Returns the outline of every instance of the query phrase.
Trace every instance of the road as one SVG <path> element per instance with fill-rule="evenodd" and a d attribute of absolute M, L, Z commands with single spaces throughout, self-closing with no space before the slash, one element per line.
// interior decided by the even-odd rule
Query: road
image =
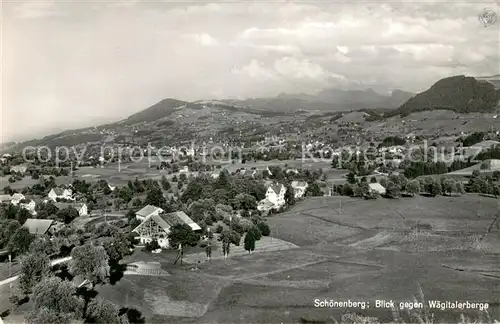
<path fill-rule="evenodd" d="M 71 261 L 71 257 L 64 257 L 66 258 L 62 258 L 51 261 L 51 266 L 52 266 L 69 261 L 70 259 Z M 2 286 L 10 283 L 13 282 L 19 278 L 19 276 L 18 275 L 6 279 L 2 281 L 0 281 L 0 286 Z"/>

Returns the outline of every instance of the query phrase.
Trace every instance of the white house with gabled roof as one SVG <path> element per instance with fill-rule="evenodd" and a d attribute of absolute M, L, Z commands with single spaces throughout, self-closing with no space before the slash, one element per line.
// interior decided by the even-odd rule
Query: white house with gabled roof
<path fill-rule="evenodd" d="M 291 184 L 292 189 L 293 187 L 294 193 L 294 197 L 296 198 L 300 198 L 304 196 L 306 191 L 308 187 L 308 183 L 304 181 L 292 181 Z"/>

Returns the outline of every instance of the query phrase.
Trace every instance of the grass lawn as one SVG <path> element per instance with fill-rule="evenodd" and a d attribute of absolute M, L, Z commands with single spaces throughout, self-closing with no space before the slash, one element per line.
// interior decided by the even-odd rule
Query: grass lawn
<path fill-rule="evenodd" d="M 123 306 L 139 309 L 147 319 L 154 315 L 161 318 L 162 316 L 187 317 L 198 317 L 204 314 L 211 300 L 215 298 L 223 285 L 223 281 L 212 278 L 208 280 L 196 273 L 188 270 L 182 270 L 178 269 L 170 274 L 173 275 L 166 277 L 144 276 L 125 276 L 114 286 L 107 285 L 98 288 L 98 292 L 101 297 Z"/>
<path fill-rule="evenodd" d="M 441 196 L 432 198 L 420 196 L 390 200 L 380 198 L 375 200 L 362 200 L 350 204 L 350 198 L 346 198 L 342 206 L 342 213 L 337 212 L 339 207 L 335 204 L 330 208 L 315 209 L 304 214 L 308 216 L 318 217 L 324 220 L 349 226 L 366 228 L 405 229 L 410 228 L 416 224 L 428 224 L 436 231 L 457 231 L 469 233 L 483 232 L 491 222 L 497 210 L 498 204 L 497 200 L 476 195 L 465 195 L 458 197 L 449 197 Z"/>

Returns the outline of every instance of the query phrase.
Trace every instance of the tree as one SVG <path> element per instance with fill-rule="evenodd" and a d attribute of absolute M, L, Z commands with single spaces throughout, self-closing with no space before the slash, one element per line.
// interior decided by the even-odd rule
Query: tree
<path fill-rule="evenodd" d="M 126 233 L 120 232 L 115 235 L 112 240 L 105 243 L 104 247 L 109 258 L 110 263 L 114 263 L 117 264 L 122 258 L 130 253 L 130 248 L 132 247 L 132 243 Z"/>
<path fill-rule="evenodd" d="M 309 196 L 321 196 L 322 194 L 321 188 L 317 182 L 314 182 L 308 186 L 306 190 L 306 195 Z"/>
<path fill-rule="evenodd" d="M 259 230 L 263 236 L 269 236 L 270 234 L 270 229 L 268 224 L 264 222 L 258 222 L 256 225 Z"/>
<path fill-rule="evenodd" d="M 118 197 L 127 203 L 131 201 L 133 197 L 134 193 L 130 186 L 126 186 L 128 187 L 121 187 L 118 193 Z"/>
<path fill-rule="evenodd" d="M 252 210 L 256 209 L 257 206 L 257 202 L 254 196 L 245 193 L 241 193 L 237 195 L 236 196 L 233 201 L 233 206 L 235 210 L 242 210 L 240 209 L 247 210 Z"/>
<path fill-rule="evenodd" d="M 28 229 L 24 227 L 19 227 L 10 238 L 7 246 L 7 250 L 11 253 L 22 254 L 28 251 L 31 243 L 34 239 L 34 235 L 30 234 Z"/>
<path fill-rule="evenodd" d="M 87 243 L 84 245 L 75 247 L 71 253 L 72 260 L 70 262 L 70 271 L 75 275 L 79 275 L 90 282 L 91 282 L 93 290 L 97 283 L 106 283 L 110 274 L 110 268 L 108 262 L 109 258 L 103 246 L 95 246 L 91 243 Z"/>
<path fill-rule="evenodd" d="M 219 239 L 222 243 L 222 249 L 224 256 L 225 260 L 228 256 L 230 251 L 230 245 L 231 243 L 237 246 L 239 246 L 240 245 L 241 237 L 239 234 L 234 231 L 226 230 L 224 230 L 221 234 L 219 238 Z"/>
<path fill-rule="evenodd" d="M 213 199 L 201 199 L 194 202 L 189 206 L 189 214 L 193 221 L 198 222 L 204 222 L 211 225 L 215 219 L 216 210 L 215 209 L 215 203 Z"/>
<path fill-rule="evenodd" d="M 192 246 L 192 247 L 196 246 L 200 239 L 200 234 L 193 231 L 189 225 L 185 224 L 176 224 L 170 228 L 170 232 L 168 235 L 170 247 L 177 247 L 180 243 L 183 246 Z"/>
<path fill-rule="evenodd" d="M 161 189 L 155 186 L 153 186 L 147 191 L 147 195 L 144 202 L 147 205 L 151 205 L 156 206 L 162 208 L 164 208 L 167 203 L 166 199 L 163 195 L 163 193 Z"/>
<path fill-rule="evenodd" d="M 74 208 L 70 206 L 67 207 L 58 211 L 56 215 L 56 218 L 66 224 L 70 224 L 73 220 L 79 216 L 79 212 Z"/>
<path fill-rule="evenodd" d="M 24 257 L 21 261 L 21 271 L 19 281 L 22 291 L 27 295 L 31 293 L 34 286 L 38 283 L 50 273 L 50 261 L 47 255 L 43 254 L 35 254 L 31 253 Z"/>
<path fill-rule="evenodd" d="M 435 196 L 440 195 L 442 192 L 442 186 L 440 181 L 436 179 L 433 179 L 432 182 L 429 183 L 429 194 L 434 197 Z"/>
<path fill-rule="evenodd" d="M 182 202 L 187 202 L 190 200 L 195 201 L 200 199 L 203 195 L 203 188 L 197 180 L 194 180 L 189 182 L 185 190 L 182 194 L 181 198 L 180 198 Z M 182 187 L 182 182 L 178 182 L 181 183 L 181 189 Z"/>
<path fill-rule="evenodd" d="M 29 253 L 32 254 L 44 255 L 49 256 L 56 252 L 55 246 L 53 242 L 53 241 L 50 240 L 48 236 L 37 236 L 31 243 L 29 249 Z"/>
<path fill-rule="evenodd" d="M 455 180 L 451 178 L 444 178 L 442 182 L 442 189 L 443 193 L 451 195 L 452 193 L 457 191 L 457 184 Z"/>
<path fill-rule="evenodd" d="M 405 187 L 405 189 L 407 192 L 409 194 L 413 196 L 420 193 L 421 190 L 419 181 L 417 180 L 411 180 L 409 181 L 408 181 Z"/>
<path fill-rule="evenodd" d="M 219 176 L 215 184 L 215 188 L 218 189 L 224 189 L 228 191 L 231 189 L 231 185 L 229 181 L 229 176 L 227 171 L 226 170 L 222 170 L 219 174 Z"/>
<path fill-rule="evenodd" d="M 375 176 L 372 176 L 370 179 L 370 183 L 377 183 L 377 180 Z"/>
<path fill-rule="evenodd" d="M 71 320 L 75 320 L 81 315 L 84 301 L 76 295 L 76 287 L 71 281 L 64 281 L 57 277 L 50 277 L 42 280 L 33 289 L 33 293 L 30 299 L 33 308 L 28 317 L 28 323 L 70 323 Z M 50 321 L 41 321 L 41 319 L 50 319 Z"/>
<path fill-rule="evenodd" d="M 253 250 L 254 252 L 255 247 L 255 243 L 256 239 L 253 231 L 250 231 L 246 233 L 244 241 L 244 249 L 249 252 L 250 255 Z"/>
<path fill-rule="evenodd" d="M 171 186 L 169 182 L 165 176 L 163 175 L 161 178 L 161 183 L 163 190 L 168 190 L 172 187 Z"/>
<path fill-rule="evenodd" d="M 155 239 L 154 238 L 151 242 L 147 242 L 145 245 L 145 250 L 150 252 L 161 248 L 157 240 Z"/>
<path fill-rule="evenodd" d="M 349 173 L 347 176 L 347 181 L 349 184 L 353 184 L 357 183 L 357 182 L 355 174 L 356 173 L 350 172 Z"/>
<path fill-rule="evenodd" d="M 35 310 L 29 313 L 26 319 L 26 324 L 38 324 L 42 323 L 51 324 L 71 324 L 75 317 L 72 313 L 60 313 L 46 307 L 42 307 L 37 310 Z"/>
<path fill-rule="evenodd" d="M 254 237 L 256 241 L 260 240 L 262 237 L 263 236 L 260 230 L 256 225 L 252 225 L 247 232 L 247 233 L 250 232 Z"/>
<path fill-rule="evenodd" d="M 492 187 L 492 193 L 495 197 L 496 199 L 499 195 L 500 197 L 500 184 L 494 184 Z"/>
<path fill-rule="evenodd" d="M 116 324 L 120 324 L 119 309 L 115 304 L 109 301 L 102 299 L 98 297 L 89 302 L 87 314 L 93 321 L 97 323 Z"/>
<path fill-rule="evenodd" d="M 295 195 L 294 190 L 291 185 L 287 185 L 286 188 L 285 197 L 285 201 L 287 205 L 291 206 L 295 204 Z"/>
<path fill-rule="evenodd" d="M 400 197 L 401 189 L 398 184 L 394 183 L 393 181 L 389 180 L 387 183 L 386 189 L 386 193 L 387 197 L 394 198 Z"/>
<path fill-rule="evenodd" d="M 352 185 L 348 183 L 347 183 L 342 186 L 342 195 L 347 196 L 352 196 L 354 195 L 354 191 Z"/>

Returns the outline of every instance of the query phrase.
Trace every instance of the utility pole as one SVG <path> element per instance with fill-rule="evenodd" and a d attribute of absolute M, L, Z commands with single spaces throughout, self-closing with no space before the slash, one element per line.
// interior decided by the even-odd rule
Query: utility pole
<path fill-rule="evenodd" d="M 12 276 L 11 269 L 11 263 L 12 257 L 11 259 L 11 255 L 10 252 L 8 256 L 9 262 L 9 278 L 13 277 Z M 12 282 L 11 284 L 10 282 L 9 287 L 11 291 L 12 294 Z"/>

